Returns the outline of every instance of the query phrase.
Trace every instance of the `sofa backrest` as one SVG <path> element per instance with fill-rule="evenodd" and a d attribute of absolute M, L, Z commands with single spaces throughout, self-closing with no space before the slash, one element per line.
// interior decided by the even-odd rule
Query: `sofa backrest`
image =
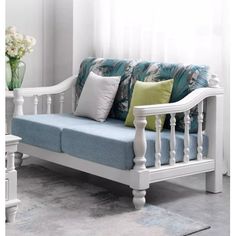
<path fill-rule="evenodd" d="M 173 78 L 174 80 L 173 88 L 170 102 L 175 102 L 180 100 L 195 89 L 208 86 L 207 78 L 209 69 L 207 66 L 189 65 L 164 63 L 129 60 L 122 60 L 98 58 L 94 58 L 90 57 L 83 60 L 81 64 L 79 73 L 76 84 L 76 93 L 78 100 L 90 70 L 97 74 L 107 76 L 121 76 L 121 80 L 118 91 L 113 104 L 109 117 L 121 120 L 125 120 L 128 112 L 134 85 L 137 80 L 146 82 L 167 80 Z M 190 132 L 197 132 L 197 109 L 196 107 L 190 110 L 191 125 L 190 123 Z M 176 116 L 176 129 L 180 131 L 184 131 L 184 114 L 178 113 Z M 169 118 L 167 115 L 166 119 L 165 128 L 169 128 Z"/>

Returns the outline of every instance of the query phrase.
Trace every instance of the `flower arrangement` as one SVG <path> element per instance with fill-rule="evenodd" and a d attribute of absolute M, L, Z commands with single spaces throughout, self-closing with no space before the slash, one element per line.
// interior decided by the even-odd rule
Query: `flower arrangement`
<path fill-rule="evenodd" d="M 8 59 L 9 59 L 6 65 L 6 79 L 7 85 L 9 90 L 13 90 L 14 88 L 18 88 L 21 86 L 23 79 L 25 71 L 25 63 L 21 61 L 21 59 L 26 53 L 30 53 L 33 51 L 33 47 L 36 43 L 36 39 L 32 36 L 24 35 L 16 31 L 16 27 L 12 26 L 10 26 L 6 29 L 5 36 L 5 54 Z"/>
<path fill-rule="evenodd" d="M 27 53 L 29 53 L 33 51 L 33 47 L 36 43 L 36 41 L 34 37 L 26 35 L 24 35 L 16 31 L 16 27 L 12 26 L 11 26 L 6 29 L 6 34 L 5 45 L 6 47 L 5 54 L 9 59 L 13 58 L 16 59 L 20 59 Z"/>

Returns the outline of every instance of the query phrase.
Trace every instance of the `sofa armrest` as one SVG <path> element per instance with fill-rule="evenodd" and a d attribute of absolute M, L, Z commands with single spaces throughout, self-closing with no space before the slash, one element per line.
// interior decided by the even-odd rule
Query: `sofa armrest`
<path fill-rule="evenodd" d="M 140 117 L 144 117 L 154 115 L 166 114 L 184 112 L 189 110 L 198 104 L 205 99 L 205 98 L 223 94 L 224 92 L 223 88 L 200 88 L 195 90 L 179 101 L 178 102 L 162 104 L 152 105 L 135 106 L 134 109 L 133 113 L 135 117 L 139 116 Z"/>
<path fill-rule="evenodd" d="M 189 133 L 190 123 L 189 110 L 197 105 L 198 105 L 198 118 L 197 147 L 197 161 L 201 161 L 203 158 L 202 150 L 203 140 L 203 132 L 202 128 L 203 116 L 203 100 L 207 98 L 207 114 L 208 112 L 206 130 L 209 137 L 209 150 L 208 154 L 210 158 L 220 159 L 222 143 L 221 141 L 222 135 L 223 114 L 222 110 L 223 100 L 224 89 L 217 86 L 210 88 L 200 88 L 195 90 L 179 101 L 174 103 L 160 104 L 155 105 L 135 106 L 133 113 L 135 117 L 134 122 L 135 127 L 134 150 L 135 155 L 134 162 L 135 163 L 134 170 L 135 171 L 143 172 L 145 175 L 146 165 L 145 167 L 146 160 L 145 156 L 147 145 L 145 133 L 145 127 L 147 123 L 146 117 L 154 115 L 156 116 L 156 121 L 155 161 L 155 168 L 161 168 L 161 122 L 160 115 L 165 114 L 171 114 L 170 123 L 170 166 L 175 165 L 176 162 L 175 157 L 176 149 L 175 126 L 176 124 L 175 113 L 185 112 L 184 151 L 184 163 L 189 163 Z M 218 145 L 218 155 L 215 151 Z"/>
<path fill-rule="evenodd" d="M 59 94 L 61 94 L 60 99 L 60 104 L 61 104 L 60 108 L 60 112 L 62 112 L 62 110 L 64 99 L 64 95 L 63 93 L 68 90 L 72 87 L 75 86 L 76 78 L 77 76 L 74 75 L 57 84 L 53 86 L 43 87 L 22 88 L 18 88 L 13 91 L 14 95 L 14 101 L 15 107 L 14 112 L 14 116 L 18 116 L 23 115 L 23 111 L 24 97 L 33 97 L 35 98 L 34 102 L 35 110 L 35 114 L 37 114 L 38 96 L 47 95 L 48 97 L 48 103 L 49 107 L 48 109 L 48 113 L 50 113 L 51 98 L 50 95 Z"/>
<path fill-rule="evenodd" d="M 20 96 L 27 97 L 31 97 L 37 95 L 37 96 L 51 94 L 58 94 L 64 92 L 70 88 L 72 87 L 76 80 L 76 76 L 72 76 L 53 86 L 43 87 L 22 88 L 18 88 L 14 90 L 14 97 L 18 97 Z"/>

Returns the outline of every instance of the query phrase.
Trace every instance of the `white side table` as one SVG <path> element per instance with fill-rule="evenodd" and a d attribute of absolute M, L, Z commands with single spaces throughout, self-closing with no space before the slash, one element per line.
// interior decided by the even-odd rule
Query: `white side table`
<path fill-rule="evenodd" d="M 5 169 L 5 201 L 6 217 L 6 221 L 9 222 L 14 222 L 15 220 L 17 209 L 17 205 L 18 205 L 20 201 L 17 197 L 17 172 L 15 169 L 14 158 L 14 154 L 17 150 L 17 146 L 21 138 L 11 135 L 5 135 L 5 149 L 7 160 L 7 166 Z"/>
<path fill-rule="evenodd" d="M 11 124 L 13 116 L 14 108 L 14 103 L 13 99 L 14 99 L 13 91 L 11 91 L 5 90 L 5 96 L 6 106 L 6 110 L 5 114 L 6 114 L 5 120 L 6 124 L 6 133 L 11 133 Z"/>
<path fill-rule="evenodd" d="M 6 128 L 5 133 L 10 134 L 11 134 L 11 126 L 14 110 L 14 96 L 13 91 L 5 90 L 5 100 L 6 104 L 5 109 L 6 107 L 5 114 L 5 120 Z M 16 152 L 15 155 L 15 164 L 16 168 L 20 167 L 22 165 L 23 159 L 23 154 L 18 152 Z"/>

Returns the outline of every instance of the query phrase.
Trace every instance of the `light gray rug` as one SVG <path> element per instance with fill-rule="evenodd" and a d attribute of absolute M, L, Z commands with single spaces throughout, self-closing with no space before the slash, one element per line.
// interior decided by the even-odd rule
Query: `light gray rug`
<path fill-rule="evenodd" d="M 91 236 L 133 236 L 145 235 L 152 236 L 178 236 L 189 235 L 202 230 L 210 228 L 209 226 L 191 219 L 168 211 L 160 207 L 148 205 L 141 211 L 134 211 L 131 199 L 127 197 L 120 197 L 112 194 L 105 189 L 88 182 L 69 176 L 59 174 L 39 165 L 28 165 L 21 168 L 18 172 L 18 196 L 21 201 L 15 224 L 6 223 L 6 236 L 13 236 Z"/>

